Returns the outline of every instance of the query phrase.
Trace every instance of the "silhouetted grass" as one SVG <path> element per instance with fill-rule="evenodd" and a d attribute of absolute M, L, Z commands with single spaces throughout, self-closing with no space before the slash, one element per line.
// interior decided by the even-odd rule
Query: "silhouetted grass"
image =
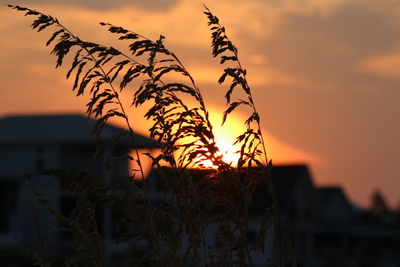
<path fill-rule="evenodd" d="M 35 18 L 31 27 L 37 31 L 50 30 L 52 34 L 46 45 L 53 45 L 52 54 L 56 56 L 56 68 L 63 65 L 65 57 L 72 56 L 72 62 L 66 76 L 73 79 L 73 91 L 79 96 L 85 94 L 91 95 L 87 106 L 87 115 L 98 119 L 92 133 L 98 136 L 109 119 L 113 117 L 120 117 L 125 121 L 133 147 L 135 147 L 134 128 L 120 99 L 120 93 L 128 90 L 132 96 L 130 109 L 146 103 L 151 104 L 144 117 L 154 123 L 149 130 L 150 136 L 162 144 L 160 153 L 155 156 L 149 155 L 158 171 L 160 180 L 163 184 L 165 197 L 157 203 L 150 197 L 141 162 L 139 152 L 135 150 L 135 158 L 140 170 L 134 180 L 129 174 L 110 183 L 83 170 L 71 169 L 51 169 L 39 171 L 35 174 L 57 177 L 76 197 L 76 205 L 71 214 L 67 216 L 59 211 L 32 186 L 32 191 L 38 201 L 52 214 L 63 227 L 57 230 L 70 232 L 74 236 L 70 247 L 77 252 L 66 259 L 65 266 L 107 266 L 102 237 L 96 222 L 96 211 L 100 209 L 115 213 L 116 243 L 128 243 L 133 245 L 130 251 L 133 266 L 252 266 L 254 253 L 266 255 L 265 246 L 267 242 L 273 242 L 274 253 L 270 259 L 264 259 L 273 266 L 284 266 L 282 251 L 284 239 L 280 223 L 279 211 L 271 180 L 271 162 L 267 158 L 266 147 L 255 102 L 236 48 L 227 36 L 225 29 L 206 6 L 205 11 L 212 34 L 212 55 L 219 58 L 221 64 L 228 64 L 218 82 L 230 82 L 226 96 L 227 108 L 223 117 L 223 124 L 238 106 L 250 107 L 251 113 L 245 123 L 248 129 L 235 140 L 240 146 L 237 168 L 225 162 L 218 150 L 208 112 L 199 87 L 178 56 L 164 45 L 164 35 L 153 41 L 142 35 L 112 24 L 99 23 L 120 40 L 129 42 L 127 51 L 82 40 L 53 17 L 25 7 L 10 5 L 8 6 Z M 249 240 L 249 208 L 255 186 L 265 185 L 274 203 L 266 212 L 254 239 Z M 219 245 L 211 244 L 206 235 L 216 228 Z M 183 76 L 186 82 L 171 82 L 171 77 Z M 217 169 L 204 169 L 204 161 L 211 162 Z M 126 135 L 126 131 L 121 131 L 120 135 Z M 47 261 L 36 259 L 38 263 Z M 274 236 L 268 237 L 270 231 Z"/>

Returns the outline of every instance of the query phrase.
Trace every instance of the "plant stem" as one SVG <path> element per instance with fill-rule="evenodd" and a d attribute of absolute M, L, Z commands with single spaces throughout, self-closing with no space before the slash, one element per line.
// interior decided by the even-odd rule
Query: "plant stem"
<path fill-rule="evenodd" d="M 137 158 L 137 162 L 139 166 L 140 171 L 142 178 L 143 184 L 145 179 L 142 163 L 141 165 L 141 163 L 140 156 L 138 150 L 136 141 L 134 137 L 134 132 L 132 127 L 130 123 L 126 112 L 118 94 L 108 76 L 100 64 L 98 64 L 98 68 L 99 68 L 103 75 L 104 80 L 109 84 L 114 95 L 117 100 L 119 106 L 124 117 L 126 123 L 129 130 L 130 136 L 129 134 Z M 55 20 L 56 24 L 70 34 L 76 41 L 80 42 L 82 41 L 64 26 L 56 19 Z M 84 49 L 95 63 L 97 63 L 98 62 L 95 57 L 91 54 L 87 48 L 84 48 Z"/>
<path fill-rule="evenodd" d="M 284 266 L 282 254 L 281 250 L 282 240 L 282 229 L 280 217 L 280 213 L 277 195 L 273 185 L 271 171 L 271 164 L 268 160 L 265 141 L 262 132 L 260 121 L 258 118 L 257 122 L 257 126 L 261 141 L 265 163 L 263 166 L 263 171 L 268 187 L 268 189 L 271 195 L 273 204 L 275 231 L 274 229 L 275 237 L 274 241 L 277 247 L 275 247 L 280 267 Z M 238 55 L 236 47 L 233 51 L 239 69 L 240 69 L 243 76 L 244 84 L 249 88 L 248 83 L 246 77 L 246 73 L 240 62 Z M 248 90 L 247 94 L 249 98 L 254 113 L 258 114 L 253 97 L 250 90 Z M 229 40 L 228 36 L 225 34 L 226 38 Z M 223 27 L 218 23 L 219 27 Z"/>

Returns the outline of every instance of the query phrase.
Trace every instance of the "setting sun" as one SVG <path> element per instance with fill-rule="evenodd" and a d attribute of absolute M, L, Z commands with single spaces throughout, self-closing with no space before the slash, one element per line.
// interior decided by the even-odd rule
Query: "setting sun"
<path fill-rule="evenodd" d="M 236 152 L 240 149 L 240 145 L 237 144 L 233 145 L 236 140 L 236 137 L 246 131 L 246 127 L 244 124 L 245 119 L 237 114 L 229 117 L 225 124 L 221 126 L 222 116 L 223 112 L 219 109 L 212 107 L 210 110 L 210 119 L 212 123 L 217 145 L 220 154 L 225 162 L 235 167 L 239 158 L 239 153 Z M 265 137 L 266 139 L 266 144 L 267 154 L 274 163 L 283 164 L 292 164 L 308 162 L 312 162 L 323 165 L 327 163 L 325 158 L 292 146 L 272 136 L 271 134 L 267 133 Z M 202 167 L 211 168 L 216 168 L 211 162 L 202 162 Z"/>
<path fill-rule="evenodd" d="M 220 154 L 222 155 L 223 159 L 225 162 L 234 166 L 236 166 L 237 162 L 239 158 L 239 153 L 237 152 L 237 148 L 231 143 L 229 141 L 222 139 L 220 139 L 216 141 Z"/>
<path fill-rule="evenodd" d="M 217 146 L 219 150 L 218 155 L 221 155 L 224 162 L 227 163 L 232 166 L 237 166 L 237 162 L 239 158 L 239 155 L 237 147 L 235 146 L 227 140 L 223 139 L 217 139 L 216 142 Z M 218 168 L 210 161 L 204 161 L 201 163 L 201 167 L 210 168 Z"/>

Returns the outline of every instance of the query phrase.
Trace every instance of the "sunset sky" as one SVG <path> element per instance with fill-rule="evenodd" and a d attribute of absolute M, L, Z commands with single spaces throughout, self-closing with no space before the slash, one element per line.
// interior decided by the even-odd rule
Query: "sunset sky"
<path fill-rule="evenodd" d="M 103 21 L 122 26 L 155 39 L 161 34 L 167 37 L 165 44 L 179 56 L 198 82 L 216 125 L 220 124 L 226 86 L 218 86 L 216 82 L 223 70 L 210 55 L 210 34 L 203 11 L 203 2 L 218 16 L 227 29 L 227 33 L 239 49 L 239 56 L 248 73 L 249 80 L 260 114 L 270 156 L 277 163 L 308 163 L 317 185 L 341 185 L 351 200 L 366 206 L 373 191 L 378 188 L 387 198 L 392 207 L 398 207 L 400 199 L 400 0 L 245 0 L 198 1 L 194 0 L 156 0 L 152 1 L 132 0 L 57 0 L 7 1 L 1 0 L 0 15 L 2 19 L 0 26 L 0 115 L 21 114 L 84 112 L 87 98 L 77 98 L 71 91 L 73 80 L 65 80 L 66 67 L 55 69 L 55 58 L 50 55 L 51 48 L 44 46 L 51 32 L 37 33 L 28 28 L 32 19 L 6 7 L 7 3 L 24 5 L 51 14 L 83 39 L 102 43 L 124 49 L 128 43 L 119 43 L 97 23 Z M 236 132 L 232 131 L 241 125 L 244 117 L 237 114 L 226 128 L 216 130 L 223 142 L 233 142 Z M 137 131 L 147 135 L 148 124 L 131 111 Z M 131 98 L 132 92 L 127 91 L 123 96 L 127 102 Z"/>

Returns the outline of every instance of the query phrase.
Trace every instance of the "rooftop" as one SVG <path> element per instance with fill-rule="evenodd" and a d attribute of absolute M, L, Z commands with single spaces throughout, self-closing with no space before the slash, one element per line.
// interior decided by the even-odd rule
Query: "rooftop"
<path fill-rule="evenodd" d="M 56 115 L 27 115 L 7 116 L 0 119 L 0 145 L 26 144 L 47 143 L 67 144 L 88 143 L 95 143 L 97 138 L 91 132 L 96 120 L 80 114 L 66 114 Z M 159 146 L 158 142 L 139 134 L 134 134 L 135 140 L 137 148 L 150 148 Z M 111 138 L 123 130 L 125 130 L 120 127 L 107 123 L 104 127 L 99 139 L 104 140 Z M 129 146 L 129 142 L 126 138 L 121 141 Z"/>

